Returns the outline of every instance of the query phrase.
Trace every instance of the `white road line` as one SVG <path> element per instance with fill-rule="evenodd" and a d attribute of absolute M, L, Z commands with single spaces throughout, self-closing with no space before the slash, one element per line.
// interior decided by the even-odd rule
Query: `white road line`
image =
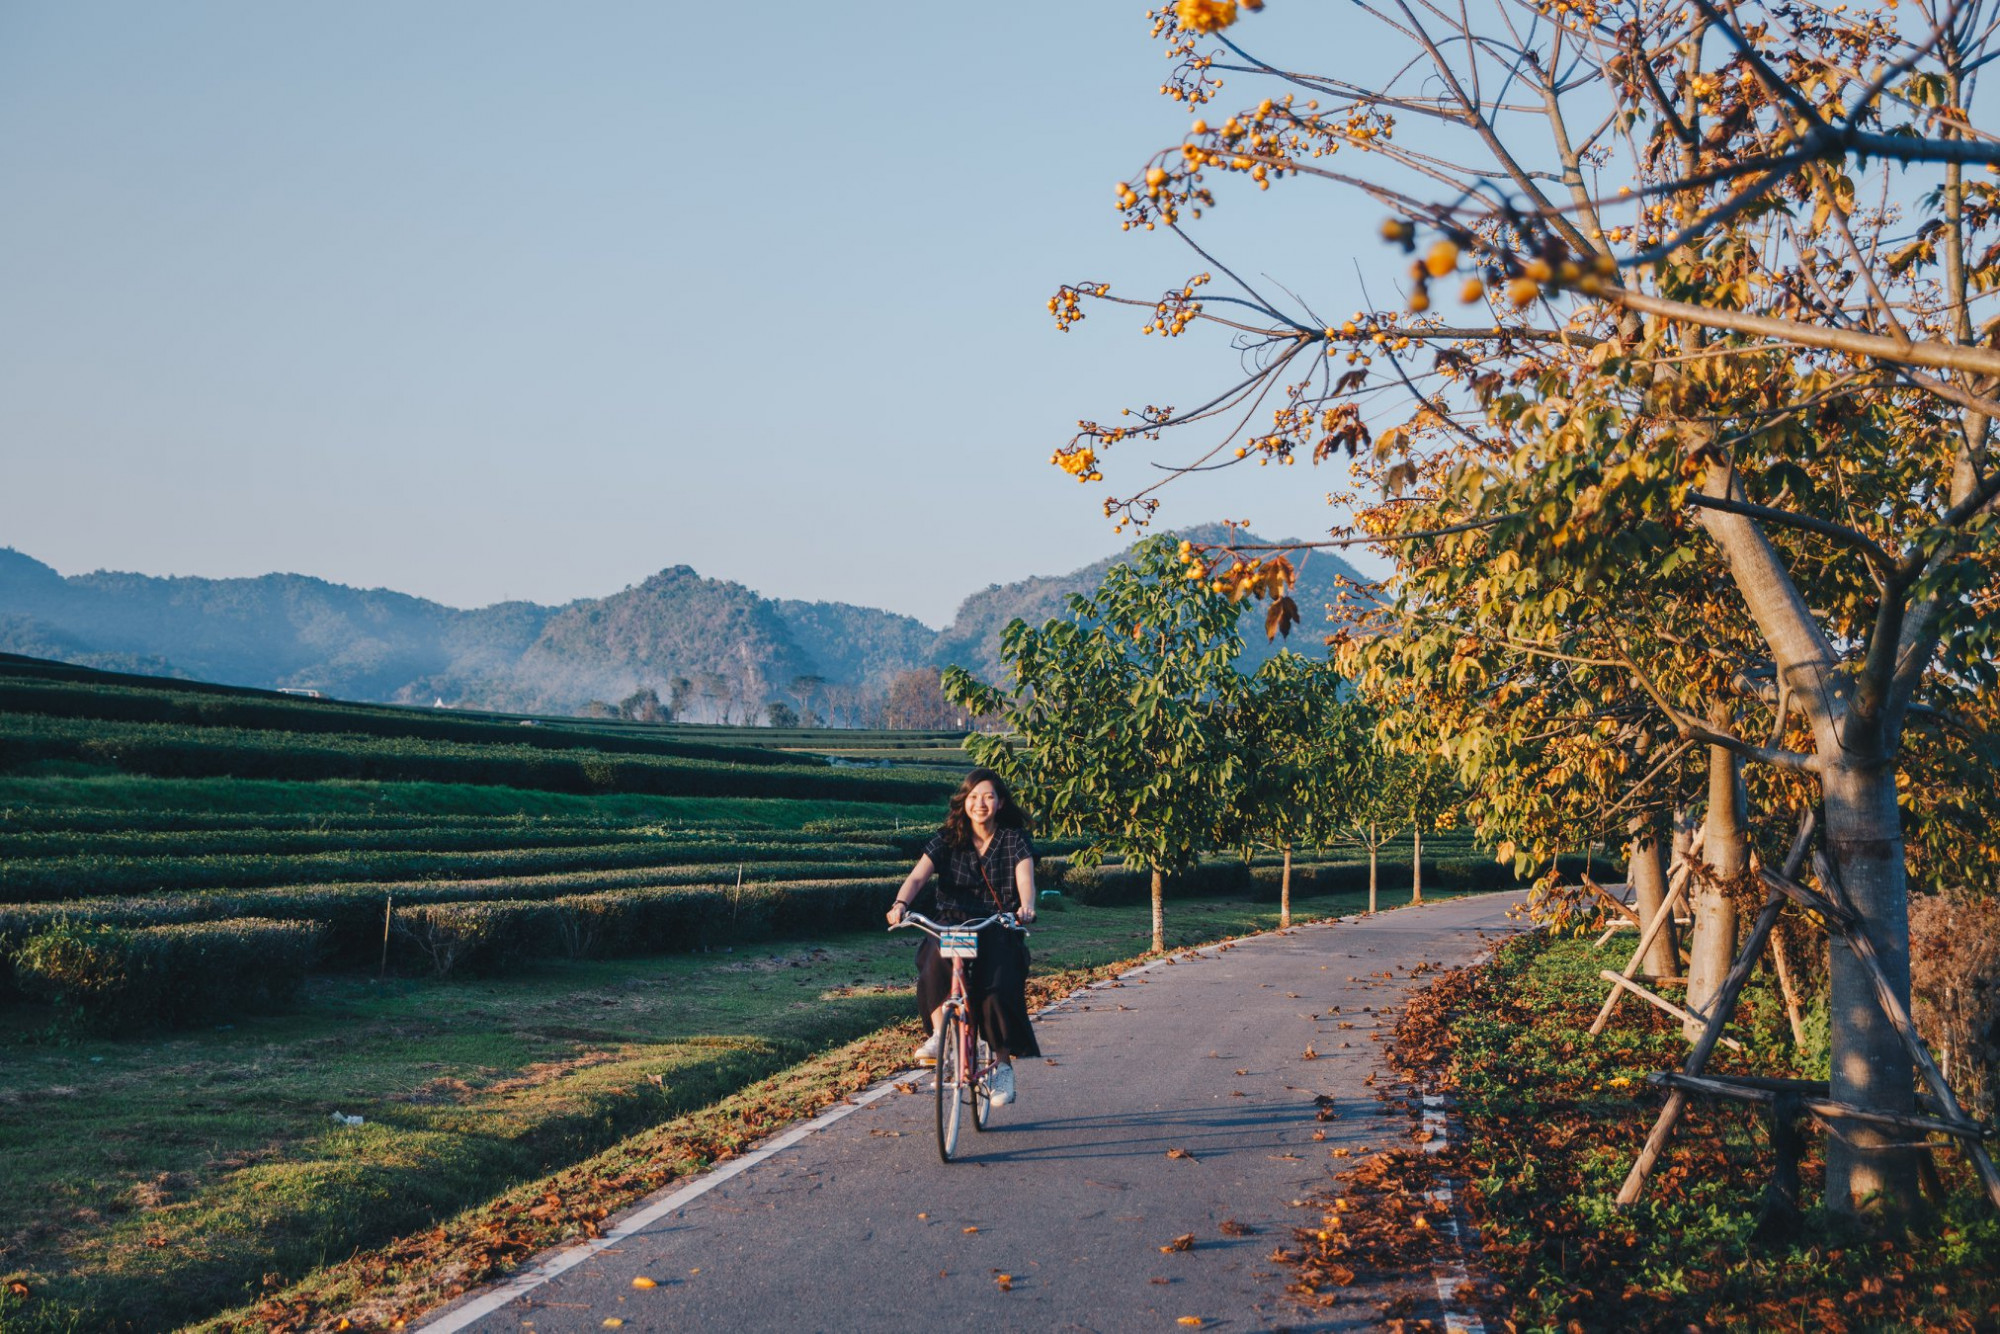
<path fill-rule="evenodd" d="M 1447 1205 L 1446 1227 L 1452 1243 L 1450 1255 L 1439 1266 L 1434 1278 L 1443 1312 L 1446 1334 L 1485 1334 L 1483 1324 L 1478 1317 L 1455 1307 L 1457 1288 L 1471 1280 L 1463 1262 L 1464 1242 L 1458 1224 L 1453 1193 L 1448 1185 L 1427 1192 L 1427 1198 Z M 1439 1095 L 1423 1094 L 1423 1126 L 1434 1134 L 1424 1145 L 1426 1153 L 1439 1152 L 1445 1147 L 1449 1122 L 1445 1113 L 1445 1100 Z"/>

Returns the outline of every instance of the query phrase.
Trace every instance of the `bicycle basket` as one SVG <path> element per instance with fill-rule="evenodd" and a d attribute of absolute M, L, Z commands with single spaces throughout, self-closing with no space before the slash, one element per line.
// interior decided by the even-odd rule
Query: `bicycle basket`
<path fill-rule="evenodd" d="M 940 957 L 972 959 L 977 957 L 978 949 L 977 932 L 968 930 L 946 929 L 940 932 L 938 940 Z"/>

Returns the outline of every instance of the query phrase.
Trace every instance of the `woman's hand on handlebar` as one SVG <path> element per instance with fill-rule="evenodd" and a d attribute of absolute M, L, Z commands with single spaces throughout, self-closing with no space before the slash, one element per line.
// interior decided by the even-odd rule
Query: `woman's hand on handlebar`
<path fill-rule="evenodd" d="M 893 928 L 900 924 L 908 911 L 907 906 L 900 901 L 895 901 L 885 915 L 889 927 Z"/>

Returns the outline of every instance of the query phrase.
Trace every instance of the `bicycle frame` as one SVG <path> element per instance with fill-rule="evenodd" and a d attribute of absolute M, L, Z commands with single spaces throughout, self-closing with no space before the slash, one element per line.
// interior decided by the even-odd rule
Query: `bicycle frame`
<path fill-rule="evenodd" d="M 989 1078 L 999 1062 L 976 1032 L 976 1021 L 970 1011 L 965 975 L 966 953 L 953 948 L 968 935 L 975 940 L 979 931 L 996 923 L 1027 936 L 1012 913 L 995 914 L 981 920 L 948 927 L 908 910 L 895 928 L 909 925 L 935 938 L 952 963 L 951 987 L 940 1012 L 938 1025 L 939 1051 L 934 1084 L 938 1099 L 938 1138 L 941 1158 L 949 1164 L 956 1152 L 959 1119 L 964 1105 L 970 1102 L 975 1130 L 984 1132 L 990 1111 Z"/>

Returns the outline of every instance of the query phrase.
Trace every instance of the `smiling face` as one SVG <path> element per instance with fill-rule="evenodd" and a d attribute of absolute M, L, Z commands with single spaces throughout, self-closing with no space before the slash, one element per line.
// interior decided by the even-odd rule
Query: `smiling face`
<path fill-rule="evenodd" d="M 982 781 L 968 791 L 964 800 L 964 811 L 968 819 L 978 828 L 989 829 L 1002 803 L 994 784 L 989 781 Z"/>

